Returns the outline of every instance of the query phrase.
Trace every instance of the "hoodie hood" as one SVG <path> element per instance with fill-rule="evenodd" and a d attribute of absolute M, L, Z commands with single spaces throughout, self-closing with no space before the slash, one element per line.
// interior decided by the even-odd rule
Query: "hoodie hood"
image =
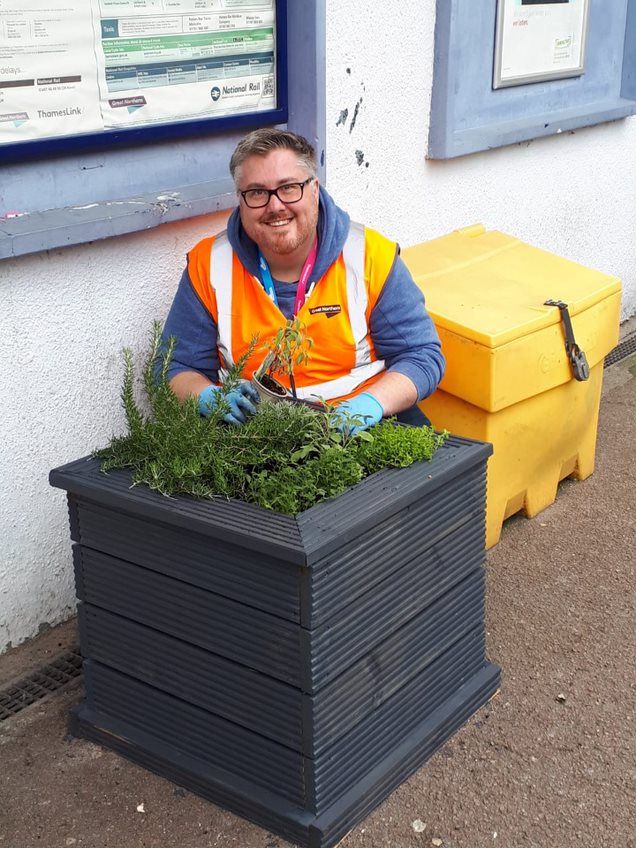
<path fill-rule="evenodd" d="M 318 254 L 312 278 L 320 279 L 341 253 L 349 231 L 350 216 L 338 207 L 324 188 L 319 186 L 318 242 Z M 242 264 L 250 274 L 259 278 L 258 259 L 258 247 L 245 232 L 242 226 L 238 208 L 235 208 L 228 221 L 227 231 L 230 243 Z"/>

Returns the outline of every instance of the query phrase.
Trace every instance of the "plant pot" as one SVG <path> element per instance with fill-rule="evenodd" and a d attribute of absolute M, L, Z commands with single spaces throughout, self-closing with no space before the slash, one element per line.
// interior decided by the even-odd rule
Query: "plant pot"
<path fill-rule="evenodd" d="M 484 558 L 485 472 L 491 446 L 451 436 L 430 462 L 377 473 L 332 500 L 292 517 L 240 502 L 165 498 L 143 487 L 132 487 L 126 470 L 103 475 L 96 460 L 82 459 L 51 472 L 51 484 L 67 490 L 74 554 L 82 652 L 85 658 L 86 701 L 73 714 L 72 732 L 98 742 L 299 845 L 320 848 L 334 845 L 419 766 L 499 688 L 500 671 L 484 659 Z"/>
<path fill-rule="evenodd" d="M 261 401 L 277 402 L 285 402 L 304 405 L 321 412 L 325 410 L 325 404 L 319 401 L 314 401 L 298 398 L 294 398 L 290 392 L 277 380 L 269 375 L 267 375 L 267 379 L 279 389 L 275 391 L 263 384 L 262 378 L 252 377 L 251 384 L 255 387 L 259 394 Z"/>

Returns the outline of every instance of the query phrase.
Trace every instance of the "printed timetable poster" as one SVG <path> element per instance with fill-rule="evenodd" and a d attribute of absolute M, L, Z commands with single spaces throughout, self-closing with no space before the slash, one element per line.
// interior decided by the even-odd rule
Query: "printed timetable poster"
<path fill-rule="evenodd" d="M 498 0 L 495 66 L 493 87 L 497 88 L 537 81 L 577 76 L 584 73 L 588 9 L 588 0 Z"/>
<path fill-rule="evenodd" d="M 275 32 L 275 0 L 0 0 L 0 144 L 81 134 L 276 109 Z"/>

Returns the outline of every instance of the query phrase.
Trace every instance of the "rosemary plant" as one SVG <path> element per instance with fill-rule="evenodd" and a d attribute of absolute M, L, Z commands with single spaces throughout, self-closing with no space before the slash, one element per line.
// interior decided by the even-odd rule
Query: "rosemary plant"
<path fill-rule="evenodd" d="M 287 514 L 295 514 L 324 499 L 334 497 L 372 473 L 388 467 L 404 467 L 418 461 L 429 460 L 447 436 L 426 428 L 399 427 L 389 420 L 351 437 L 338 431 L 332 406 L 323 413 L 299 404 L 263 402 L 241 428 L 223 423 L 224 405 L 222 400 L 208 418 L 201 417 L 195 397 L 181 404 L 170 388 L 167 375 L 174 348 L 174 338 L 162 349 L 161 324 L 154 323 L 149 352 L 141 376 L 141 384 L 148 401 L 149 413 L 145 414 L 135 400 L 136 375 L 131 350 L 124 350 L 124 376 L 121 397 L 129 433 L 112 439 L 108 447 L 97 452 L 105 472 L 115 468 L 130 468 L 134 485 L 143 484 L 167 496 L 184 495 L 207 498 L 235 498 Z M 222 390 L 227 393 L 240 377 L 246 357 L 232 368 Z"/>

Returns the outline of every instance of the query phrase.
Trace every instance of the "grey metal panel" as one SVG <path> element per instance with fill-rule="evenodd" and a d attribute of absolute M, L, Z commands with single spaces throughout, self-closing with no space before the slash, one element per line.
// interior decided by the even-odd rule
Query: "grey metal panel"
<path fill-rule="evenodd" d="M 240 547 L 231 542 L 160 523 L 149 526 L 148 521 L 140 517 L 119 512 L 104 506 L 80 499 L 78 524 L 80 532 L 79 540 L 83 545 L 206 589 L 293 621 L 300 621 L 300 573 L 294 565 L 263 552 Z"/>
<path fill-rule="evenodd" d="M 154 737 L 190 755 L 220 767 L 301 805 L 305 803 L 305 782 L 302 756 L 296 752 L 194 706 L 91 660 L 85 663 L 87 702 L 91 708 L 142 730 L 150 729 Z"/>
<path fill-rule="evenodd" d="M 311 701 L 312 706 L 311 725 L 311 756 L 316 757 L 400 689 L 468 632 L 483 627 L 484 605 L 484 569 L 478 569 L 389 637 L 319 692 Z"/>
<path fill-rule="evenodd" d="M 435 497 L 435 493 L 476 466 L 483 465 L 492 452 L 492 445 L 451 435 L 429 462 L 419 462 L 402 469 L 388 469 L 371 475 L 335 499 L 319 503 L 298 515 L 298 526 L 306 554 L 310 566 L 384 520 L 428 497 Z"/>
<path fill-rule="evenodd" d="M 81 576 L 80 599 L 181 639 L 284 681 L 297 685 L 300 677 L 302 631 L 300 627 L 275 616 L 112 557 L 81 547 L 77 551 L 77 567 Z"/>
<path fill-rule="evenodd" d="M 81 645 L 83 655 L 137 679 L 296 750 L 302 748 L 302 694 L 298 689 L 180 640 L 90 605 L 80 604 L 79 610 Z"/>
<path fill-rule="evenodd" d="M 435 493 L 416 502 L 410 508 L 379 522 L 362 535 L 342 545 L 339 549 L 313 564 L 309 575 L 310 585 L 309 607 L 303 619 L 303 625 L 311 628 L 334 616 L 358 595 L 367 591 L 420 552 L 423 546 L 427 547 L 460 528 L 473 517 L 484 522 L 485 486 L 485 467 L 480 464 Z"/>
<path fill-rule="evenodd" d="M 318 813 L 325 810 L 394 750 L 429 714 L 439 707 L 484 666 L 484 633 L 480 627 L 460 640 L 361 722 L 327 751 L 314 760 L 315 808 Z"/>
<path fill-rule="evenodd" d="M 310 632 L 310 684 L 314 692 L 318 690 L 425 608 L 449 589 L 483 564 L 484 556 L 481 540 L 483 532 L 481 520 L 473 520 L 457 533 L 441 540 L 428 549 L 418 552 L 410 562 L 358 599 L 342 616 Z"/>
<path fill-rule="evenodd" d="M 303 547 L 295 518 L 238 501 L 226 500 L 207 500 L 182 497 L 167 498 L 144 486 L 131 487 L 130 473 L 125 470 L 115 470 L 105 474 L 101 472 L 99 460 L 87 457 L 50 471 L 49 479 L 52 486 L 62 488 L 75 495 L 126 513 L 218 539 L 230 540 L 234 544 L 300 564 L 305 562 Z"/>
<path fill-rule="evenodd" d="M 437 0 L 433 85 L 428 154 L 430 158 L 448 158 L 624 117 L 636 113 L 636 102 L 629 85 L 622 82 L 636 65 L 636 54 L 624 54 L 626 14 L 632 15 L 636 0 L 590 0 L 586 71 L 581 77 L 528 84 L 493 91 L 492 84 L 496 7 L 496 0 Z"/>

